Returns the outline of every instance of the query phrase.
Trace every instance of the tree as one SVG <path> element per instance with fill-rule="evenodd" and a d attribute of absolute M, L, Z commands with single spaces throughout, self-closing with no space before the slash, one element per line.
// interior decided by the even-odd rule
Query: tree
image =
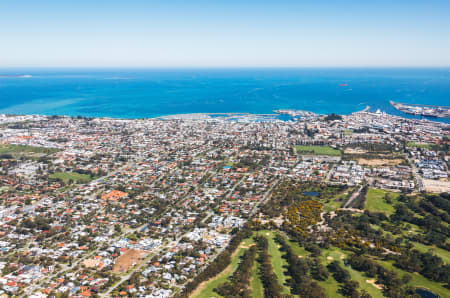
<path fill-rule="evenodd" d="M 340 265 L 339 261 L 334 261 L 327 266 L 327 267 L 333 274 L 334 279 L 340 283 L 341 283 L 345 282 L 350 279 L 350 274 L 348 271 L 348 270 L 342 268 Z"/>
<path fill-rule="evenodd" d="M 342 116 L 339 115 L 334 113 L 332 113 L 328 115 L 323 119 L 326 121 L 342 120 Z"/>
<path fill-rule="evenodd" d="M 329 273 L 326 267 L 321 264 L 319 260 L 316 260 L 316 263 L 315 263 L 311 272 L 312 275 L 314 279 L 321 281 L 324 281 L 328 279 L 329 275 Z"/>
<path fill-rule="evenodd" d="M 344 283 L 339 290 L 339 291 L 343 296 L 352 297 L 359 297 L 359 292 L 358 294 L 357 288 L 359 287 L 359 283 L 357 281 L 351 280 L 347 280 L 349 281 L 345 281 Z"/>
<path fill-rule="evenodd" d="M 363 289 L 364 290 L 361 290 L 360 294 L 360 298 L 370 298 L 372 297 L 367 291 Z"/>

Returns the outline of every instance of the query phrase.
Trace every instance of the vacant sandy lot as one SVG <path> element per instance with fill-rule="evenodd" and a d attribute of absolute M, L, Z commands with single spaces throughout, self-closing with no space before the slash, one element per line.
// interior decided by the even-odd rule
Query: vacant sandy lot
<path fill-rule="evenodd" d="M 363 154 L 367 153 L 367 151 L 360 148 L 346 148 L 344 152 L 346 154 Z"/>
<path fill-rule="evenodd" d="M 117 259 L 114 266 L 112 271 L 115 273 L 122 273 L 126 272 L 141 261 L 142 261 L 144 257 L 148 254 L 148 251 L 139 250 L 133 249 L 129 249 L 123 254 L 119 257 Z"/>
<path fill-rule="evenodd" d="M 404 161 L 401 159 L 365 159 L 361 158 L 357 160 L 359 165 L 378 166 L 384 165 L 393 166 L 401 164 Z"/>
<path fill-rule="evenodd" d="M 100 260 L 96 259 L 86 259 L 88 260 L 84 260 L 82 264 L 87 268 L 93 268 L 98 266 L 101 262 Z"/>
<path fill-rule="evenodd" d="M 440 180 L 422 179 L 423 183 L 425 190 L 425 191 L 430 192 L 440 193 L 445 192 L 450 192 L 450 181 Z"/>

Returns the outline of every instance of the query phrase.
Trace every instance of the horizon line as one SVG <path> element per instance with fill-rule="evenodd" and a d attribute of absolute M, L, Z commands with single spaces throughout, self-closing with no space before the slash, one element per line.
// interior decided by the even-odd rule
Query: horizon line
<path fill-rule="evenodd" d="M 334 65 L 326 66 L 219 66 L 221 65 L 213 66 L 130 66 L 119 65 L 115 66 L 111 65 L 105 66 L 34 66 L 0 66 L 0 69 L 334 69 L 344 68 L 353 69 L 359 69 L 366 68 L 381 69 L 385 68 L 404 69 L 419 68 L 427 69 L 425 68 L 443 69 L 450 68 L 450 65 L 444 65 L 440 66 L 432 65 L 383 65 L 377 66 L 371 65 L 363 66 L 348 66 L 344 65 L 340 66 L 332 66 Z"/>

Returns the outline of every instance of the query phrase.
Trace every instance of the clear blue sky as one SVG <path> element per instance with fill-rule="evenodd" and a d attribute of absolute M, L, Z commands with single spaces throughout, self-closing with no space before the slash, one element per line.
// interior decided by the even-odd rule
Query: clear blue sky
<path fill-rule="evenodd" d="M 0 67 L 55 66 L 79 66 L 162 67 L 285 66 L 450 66 L 450 0 L 291 0 L 258 1 L 235 0 L 158 0 L 0 0 Z"/>

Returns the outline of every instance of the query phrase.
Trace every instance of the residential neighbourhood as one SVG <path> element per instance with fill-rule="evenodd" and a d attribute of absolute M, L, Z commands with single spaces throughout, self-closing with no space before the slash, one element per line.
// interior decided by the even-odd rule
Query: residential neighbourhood
<path fill-rule="evenodd" d="M 287 179 L 336 187 L 343 186 L 359 189 L 365 187 L 404 194 L 450 192 L 449 169 L 449 145 L 450 125 L 426 120 L 407 119 L 382 113 L 358 112 L 330 121 L 321 116 L 295 121 L 255 121 L 243 118 L 238 121 L 207 117 L 173 117 L 169 119 L 120 119 L 50 116 L 28 116 L 0 115 L 0 295 L 20 297 L 53 297 L 58 294 L 74 297 L 172 297 L 182 292 L 186 286 L 225 250 L 234 234 L 255 218 L 264 219 L 260 209 L 271 197 L 274 190 Z"/>

